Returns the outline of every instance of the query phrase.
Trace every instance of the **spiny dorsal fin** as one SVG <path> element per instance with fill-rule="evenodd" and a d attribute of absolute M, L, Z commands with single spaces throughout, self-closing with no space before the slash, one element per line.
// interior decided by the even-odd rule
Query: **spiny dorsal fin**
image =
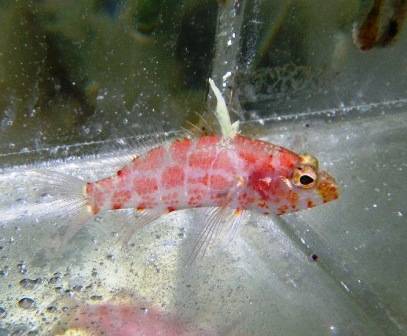
<path fill-rule="evenodd" d="M 219 123 L 221 130 L 223 138 L 232 138 L 238 133 L 239 129 L 239 121 L 235 121 L 232 125 L 229 112 L 224 99 L 220 91 L 215 84 L 213 80 L 209 77 L 209 83 L 212 90 L 217 100 L 216 110 L 215 111 L 215 115 Z"/>

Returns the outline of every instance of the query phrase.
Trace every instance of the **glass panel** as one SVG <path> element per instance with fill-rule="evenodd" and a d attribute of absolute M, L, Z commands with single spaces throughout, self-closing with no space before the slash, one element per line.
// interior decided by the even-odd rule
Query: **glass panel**
<path fill-rule="evenodd" d="M 9 335 L 163 335 L 404 335 L 407 330 L 406 216 L 404 172 L 407 168 L 407 110 L 405 2 L 388 0 L 270 1 L 184 1 L 154 0 L 18 1 L 4 0 L 0 2 L 0 260 L 0 336 Z M 210 246 L 206 253 L 191 264 L 197 229 L 212 217 L 205 209 L 187 209 L 160 216 L 132 209 L 112 211 L 91 217 L 80 202 L 85 183 L 118 174 L 119 169 L 150 148 L 179 133 L 181 127 L 211 131 L 215 101 L 208 91 L 208 76 L 213 78 L 225 97 L 233 120 L 240 119 L 242 134 L 284 146 L 298 153 L 313 153 L 325 169 L 336 178 L 342 192 L 338 201 L 282 217 L 253 214 L 243 218 L 241 228 L 233 241 Z"/>

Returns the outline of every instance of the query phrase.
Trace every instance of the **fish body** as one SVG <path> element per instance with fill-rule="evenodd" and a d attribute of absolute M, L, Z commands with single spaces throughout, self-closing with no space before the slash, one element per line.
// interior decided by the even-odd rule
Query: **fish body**
<path fill-rule="evenodd" d="M 119 170 L 114 175 L 95 182 L 86 183 L 85 196 L 89 203 L 89 210 L 94 214 L 107 210 L 114 210 L 126 208 L 133 208 L 137 210 L 154 209 L 163 213 L 181 209 L 203 207 L 227 207 L 238 210 L 251 210 L 265 214 L 272 213 L 279 215 L 312 207 L 329 201 L 337 197 L 337 190 L 334 180 L 325 174 L 315 177 L 315 188 L 304 188 L 293 180 L 297 171 L 303 164 L 301 156 L 287 149 L 267 142 L 238 135 L 230 139 L 226 139 L 221 136 L 213 135 L 191 139 L 187 138 L 177 139 L 167 144 L 156 147 L 141 156 L 134 158 L 130 163 Z"/>

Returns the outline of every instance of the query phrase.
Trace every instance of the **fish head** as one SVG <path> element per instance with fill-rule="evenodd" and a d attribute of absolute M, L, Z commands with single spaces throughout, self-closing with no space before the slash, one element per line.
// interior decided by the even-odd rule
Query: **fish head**
<path fill-rule="evenodd" d="M 257 171 L 257 180 L 251 184 L 259 198 L 255 208 L 266 214 L 270 212 L 280 215 L 315 207 L 333 201 L 339 197 L 339 188 L 334 178 L 325 171 L 319 169 L 319 165 L 317 159 L 311 155 L 307 154 L 299 155 L 287 151 L 287 153 L 282 152 L 286 157 L 279 166 L 272 169 L 262 171 L 260 176 Z"/>

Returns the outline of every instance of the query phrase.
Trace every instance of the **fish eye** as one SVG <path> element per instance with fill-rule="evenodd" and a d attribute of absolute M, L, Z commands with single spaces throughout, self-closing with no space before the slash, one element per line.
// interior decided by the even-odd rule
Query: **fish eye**
<path fill-rule="evenodd" d="M 314 182 L 314 179 L 310 176 L 305 174 L 300 177 L 300 183 L 303 185 L 308 185 Z"/>
<path fill-rule="evenodd" d="M 297 167 L 296 167 L 294 171 L 293 178 L 293 182 L 296 186 L 307 189 L 312 188 L 315 186 L 317 178 L 317 174 L 314 168 L 309 165 L 301 165 Z"/>

